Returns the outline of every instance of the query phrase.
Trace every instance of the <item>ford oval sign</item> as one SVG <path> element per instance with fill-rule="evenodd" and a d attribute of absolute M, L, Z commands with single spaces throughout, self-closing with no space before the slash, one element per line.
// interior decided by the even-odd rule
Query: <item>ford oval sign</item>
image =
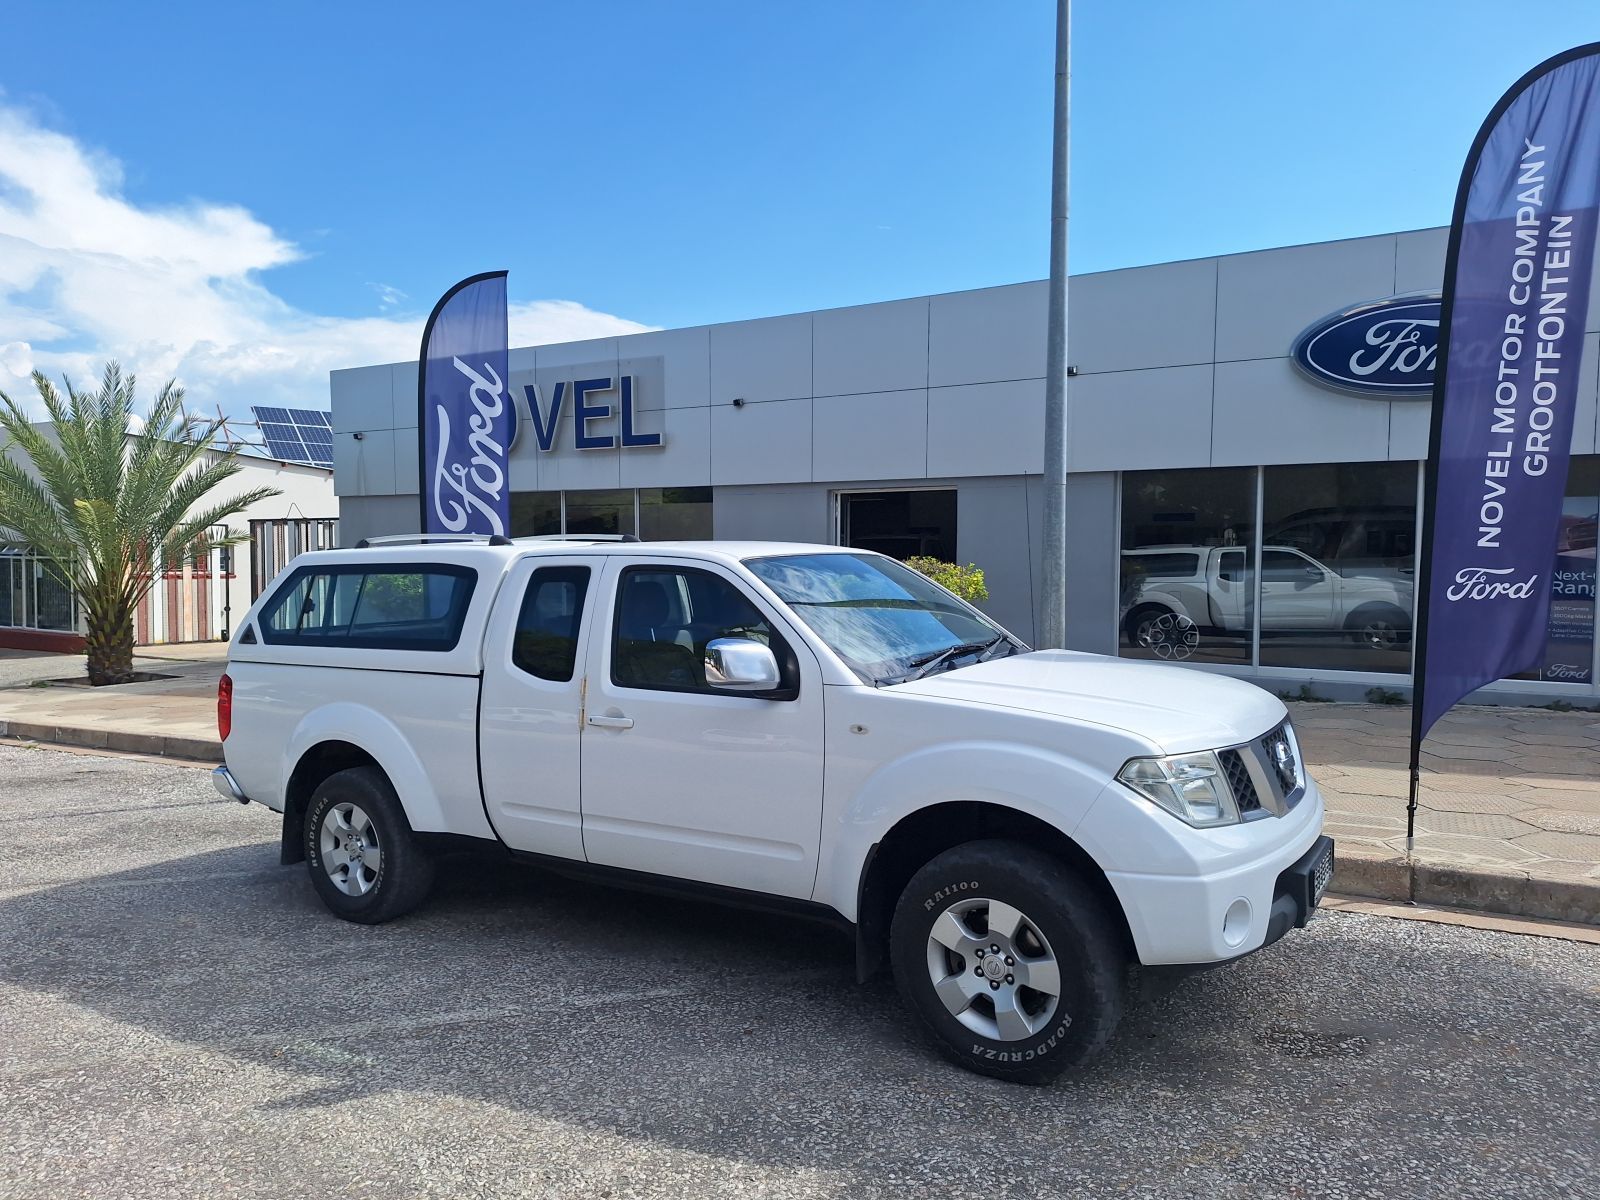
<path fill-rule="evenodd" d="M 1344 390 L 1396 398 L 1428 399 L 1432 395 L 1441 315 L 1441 296 L 1437 293 L 1393 297 L 1361 304 L 1326 317 L 1306 329 L 1295 341 L 1292 352 L 1296 366 L 1318 382 Z"/>

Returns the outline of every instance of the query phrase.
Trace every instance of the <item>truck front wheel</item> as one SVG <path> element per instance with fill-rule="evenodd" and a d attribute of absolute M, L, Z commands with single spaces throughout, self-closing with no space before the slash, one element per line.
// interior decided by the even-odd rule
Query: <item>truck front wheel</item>
<path fill-rule="evenodd" d="M 1119 1021 L 1125 998 L 1126 962 L 1111 919 L 1097 896 L 1063 862 L 1016 841 L 986 840 L 963 844 L 937 856 L 914 875 L 897 904 L 890 930 L 890 956 L 900 993 L 947 1057 L 974 1071 L 1019 1083 L 1045 1083 L 1090 1060 L 1109 1040 Z"/>
<path fill-rule="evenodd" d="M 303 833 L 306 859 L 313 886 L 327 907 L 337 916 L 356 923 L 378 924 L 411 912 L 426 898 L 433 881 L 433 861 L 414 839 L 398 797 L 386 776 L 375 767 L 357 767 L 333 773 L 317 787 L 308 806 Z"/>

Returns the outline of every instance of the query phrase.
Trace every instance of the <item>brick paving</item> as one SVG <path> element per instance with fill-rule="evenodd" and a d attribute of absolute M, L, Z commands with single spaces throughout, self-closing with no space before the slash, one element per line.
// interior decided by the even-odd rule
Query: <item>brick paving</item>
<path fill-rule="evenodd" d="M 1446 715 L 1426 740 L 1413 860 L 1433 865 L 1515 872 L 1533 878 L 1600 881 L 1600 713 L 1463 706 Z M 1305 757 L 1324 794 L 1328 808 L 1327 827 L 1346 853 L 1392 855 L 1405 853 L 1409 706 L 1290 703 Z"/>

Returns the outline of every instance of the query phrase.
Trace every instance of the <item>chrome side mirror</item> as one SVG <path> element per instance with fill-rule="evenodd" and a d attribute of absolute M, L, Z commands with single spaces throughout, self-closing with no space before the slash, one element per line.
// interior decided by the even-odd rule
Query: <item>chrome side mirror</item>
<path fill-rule="evenodd" d="M 704 654 L 704 672 L 707 685 L 716 690 L 737 692 L 770 691 L 780 687 L 780 675 L 776 658 L 769 647 L 753 640 L 740 638 L 718 638 L 708 642 Z"/>

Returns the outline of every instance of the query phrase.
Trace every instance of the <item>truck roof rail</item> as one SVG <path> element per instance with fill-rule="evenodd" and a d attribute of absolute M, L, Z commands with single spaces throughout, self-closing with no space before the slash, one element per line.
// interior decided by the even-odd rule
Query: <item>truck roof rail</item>
<path fill-rule="evenodd" d="M 379 546 L 461 542 L 480 543 L 492 546 L 509 546 L 513 544 L 510 538 L 497 534 L 488 535 L 474 534 L 448 534 L 403 534 L 375 536 L 358 540 L 355 548 L 369 548 Z"/>
<path fill-rule="evenodd" d="M 560 534 L 533 535 L 519 540 L 528 541 L 562 541 L 638 543 L 641 539 L 632 533 L 612 534 Z"/>

